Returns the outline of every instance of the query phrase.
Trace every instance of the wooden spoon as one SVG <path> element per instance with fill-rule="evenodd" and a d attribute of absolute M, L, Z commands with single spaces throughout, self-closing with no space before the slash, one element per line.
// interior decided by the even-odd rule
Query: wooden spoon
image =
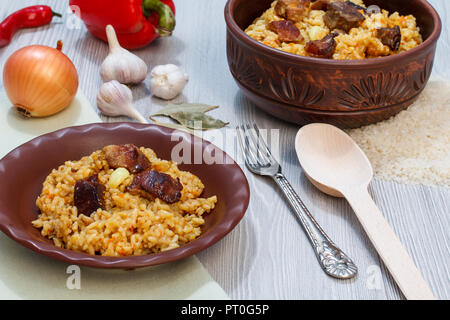
<path fill-rule="evenodd" d="M 345 197 L 355 212 L 360 222 L 378 253 L 406 298 L 411 299 L 435 299 L 430 289 L 399 240 L 376 205 L 368 192 L 368 186 L 373 176 L 373 172 L 370 162 L 364 153 L 354 141 L 343 131 L 331 125 L 315 123 L 303 127 L 298 131 L 295 142 L 295 147 L 300 163 L 309 179 L 319 190 L 332 196 Z"/>

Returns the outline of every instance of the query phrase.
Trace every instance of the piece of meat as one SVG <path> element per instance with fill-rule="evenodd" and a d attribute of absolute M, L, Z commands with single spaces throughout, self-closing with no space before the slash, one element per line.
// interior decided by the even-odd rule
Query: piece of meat
<path fill-rule="evenodd" d="M 326 11 L 328 6 L 328 4 L 333 0 L 317 0 L 313 2 L 310 7 L 311 10 L 321 10 Z"/>
<path fill-rule="evenodd" d="M 310 41 L 306 44 L 305 49 L 310 56 L 321 58 L 331 58 L 335 51 L 337 43 L 334 39 L 339 34 L 335 32 L 328 35 L 323 38 L 324 39 L 318 40 Z"/>
<path fill-rule="evenodd" d="M 84 179 L 77 180 L 75 184 L 74 191 L 74 204 L 77 208 L 78 215 L 82 214 L 88 216 L 89 216 L 99 208 L 104 208 L 104 196 L 105 186 L 99 182 L 97 173 Z"/>
<path fill-rule="evenodd" d="M 400 47 L 401 41 L 401 31 L 399 26 L 395 26 L 394 28 L 381 28 L 377 29 L 377 36 L 381 41 L 384 45 L 389 46 L 390 49 L 394 51 L 398 51 Z"/>
<path fill-rule="evenodd" d="M 310 5 L 310 0 L 278 0 L 275 6 L 275 11 L 277 15 L 291 21 L 296 22 L 300 21 L 307 11 Z"/>
<path fill-rule="evenodd" d="M 128 191 L 133 194 L 138 194 L 149 199 L 158 198 L 163 200 L 168 203 L 174 203 L 180 200 L 183 186 L 178 179 L 173 179 L 170 175 L 153 170 L 147 170 L 135 175 L 135 176 L 132 182 L 127 188 Z"/>
<path fill-rule="evenodd" d="M 343 30 L 346 32 L 355 27 L 358 27 L 365 19 L 364 15 L 360 12 L 362 11 L 348 1 L 346 2 L 332 2 L 328 4 L 326 13 L 324 16 L 324 21 L 327 26 L 330 30 L 339 29 Z"/>
<path fill-rule="evenodd" d="M 366 8 L 359 5 L 353 2 L 347 0 L 346 3 L 354 7 L 359 11 L 361 12 L 362 10 L 365 14 L 367 11 L 367 9 Z"/>
<path fill-rule="evenodd" d="M 270 30 L 278 34 L 278 40 L 281 42 L 297 42 L 302 40 L 303 38 L 299 30 L 291 21 L 285 20 L 281 20 L 279 21 L 274 21 L 270 22 L 268 26 L 269 30 Z"/>
<path fill-rule="evenodd" d="M 106 160 L 111 168 L 115 169 L 121 167 L 125 168 L 133 173 L 138 173 L 147 169 L 151 166 L 151 164 L 147 157 L 133 144 L 126 144 L 124 145 L 110 145 L 103 148 Z"/>
<path fill-rule="evenodd" d="M 367 9 L 366 8 L 359 5 L 350 1 L 342 0 L 312 0 L 313 2 L 310 7 L 311 10 L 321 10 L 326 11 L 328 8 L 328 4 L 330 4 L 332 2 L 346 2 L 350 5 L 358 9 L 359 10 L 361 10 L 366 13 L 367 11 Z"/>

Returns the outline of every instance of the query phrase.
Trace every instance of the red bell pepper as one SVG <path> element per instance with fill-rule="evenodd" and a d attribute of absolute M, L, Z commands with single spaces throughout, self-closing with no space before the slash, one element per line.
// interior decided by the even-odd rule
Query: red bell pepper
<path fill-rule="evenodd" d="M 70 0 L 70 5 L 73 12 L 80 15 L 90 33 L 107 42 L 105 28 L 110 23 L 114 28 L 121 46 L 128 49 L 135 49 L 143 47 L 160 37 L 170 36 L 175 26 L 175 8 L 173 0 Z"/>
<path fill-rule="evenodd" d="M 9 44 L 14 34 L 18 29 L 25 28 L 29 28 L 41 26 L 45 25 L 51 22 L 53 16 L 61 17 L 61 14 L 53 12 L 49 6 L 37 5 L 24 8 L 15 12 L 10 15 L 0 23 L 0 48 Z"/>

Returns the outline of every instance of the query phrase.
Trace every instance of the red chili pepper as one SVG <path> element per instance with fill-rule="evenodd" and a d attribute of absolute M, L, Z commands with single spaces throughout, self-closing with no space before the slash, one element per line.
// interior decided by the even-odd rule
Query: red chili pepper
<path fill-rule="evenodd" d="M 39 5 L 27 7 L 13 13 L 0 23 L 0 47 L 3 47 L 9 44 L 14 34 L 18 29 L 25 28 L 29 28 L 41 26 L 45 25 L 51 22 L 53 16 L 61 17 L 61 14 L 53 12 L 49 6 Z"/>
<path fill-rule="evenodd" d="M 107 42 L 105 28 L 110 23 L 114 28 L 121 46 L 128 49 L 135 49 L 143 47 L 147 45 L 157 38 L 161 37 L 170 36 L 175 26 L 175 8 L 173 0 L 116 0 L 113 2 L 109 0 L 70 0 L 70 5 L 74 13 L 80 15 L 90 33 Z"/>

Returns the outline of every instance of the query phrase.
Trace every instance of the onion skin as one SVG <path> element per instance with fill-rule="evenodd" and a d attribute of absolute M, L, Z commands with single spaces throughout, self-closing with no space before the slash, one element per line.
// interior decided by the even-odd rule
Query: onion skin
<path fill-rule="evenodd" d="M 37 117 L 43 117 L 52 115 L 62 110 L 70 104 L 75 96 L 78 88 L 78 75 L 75 67 L 70 59 L 60 51 L 62 44 L 60 41 L 57 49 L 46 46 L 38 45 L 31 45 L 18 50 L 11 55 L 6 62 L 4 67 L 3 78 L 4 87 L 8 97 L 18 111 L 26 116 Z"/>

